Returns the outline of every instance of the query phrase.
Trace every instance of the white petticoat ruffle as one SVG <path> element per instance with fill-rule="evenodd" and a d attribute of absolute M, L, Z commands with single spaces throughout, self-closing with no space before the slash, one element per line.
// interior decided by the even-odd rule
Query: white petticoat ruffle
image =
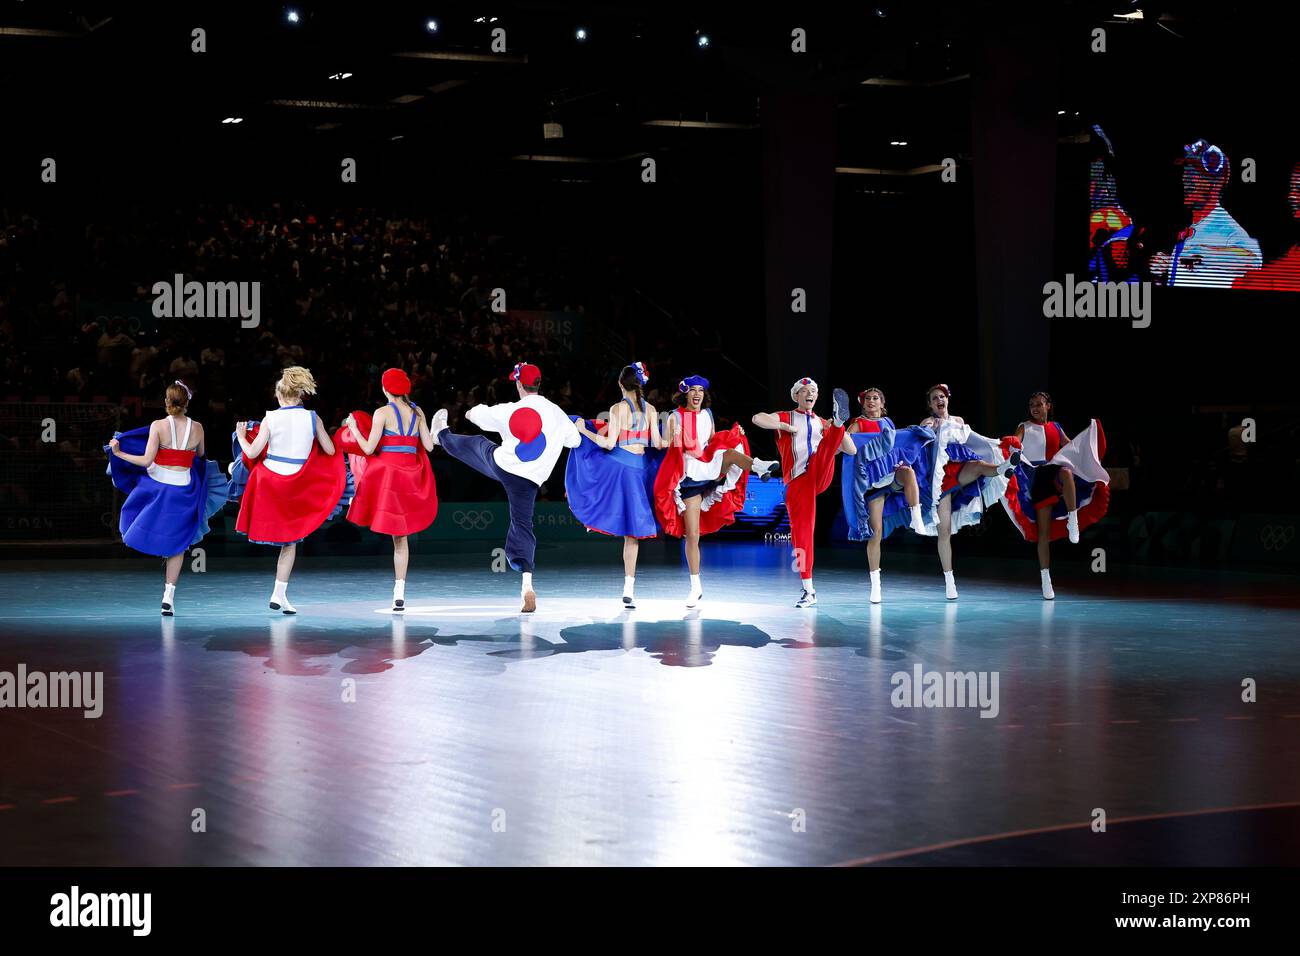
<path fill-rule="evenodd" d="M 722 476 L 723 460 L 726 449 L 718 449 L 711 458 L 706 460 L 683 455 L 684 468 L 682 478 L 697 481 L 714 481 L 723 480 L 710 493 L 699 496 L 702 511 L 706 511 L 736 487 L 744 473 L 740 466 L 734 465 L 727 469 L 726 475 Z M 680 493 L 681 481 L 673 490 L 674 501 L 679 514 L 685 510 L 684 501 Z M 733 450 L 744 452 L 744 446 L 738 443 Z"/>
<path fill-rule="evenodd" d="M 952 443 L 965 445 L 983 461 L 996 464 L 1006 461 L 999 442 L 976 433 L 967 425 L 946 421 L 934 428 L 938 440 L 931 446 L 935 451 L 935 458 L 931 469 L 928 496 L 923 495 L 922 502 L 923 535 L 938 537 L 938 505 L 941 499 L 944 468 L 951 460 L 947 452 L 947 444 Z M 999 475 L 977 479 L 981 492 L 961 507 L 952 509 L 951 530 L 954 535 L 964 527 L 980 523 L 987 508 L 996 504 L 1005 496 L 1010 479 Z"/>

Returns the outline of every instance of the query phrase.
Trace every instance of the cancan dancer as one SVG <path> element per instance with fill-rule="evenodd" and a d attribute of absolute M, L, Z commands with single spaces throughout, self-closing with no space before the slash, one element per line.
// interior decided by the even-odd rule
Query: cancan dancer
<path fill-rule="evenodd" d="M 1099 421 L 1094 418 L 1087 429 L 1071 440 L 1053 417 L 1053 402 L 1048 392 L 1037 391 L 1029 399 L 1029 419 L 1018 426 L 1015 436 L 1021 444 L 1022 459 L 1015 475 L 1013 493 L 1004 497 L 1003 504 L 1014 525 L 1028 541 L 1036 542 L 1043 598 L 1051 601 L 1055 597 L 1050 572 L 1050 542 L 1065 536 L 1072 543 L 1079 543 L 1081 530 L 1100 520 L 1106 513 L 1109 495 L 1109 476 L 1101 462 L 1106 447 L 1105 436 Z"/>
<path fill-rule="evenodd" d="M 670 536 L 683 537 L 691 583 L 685 606 L 695 608 L 702 599 L 699 538 L 734 522 L 734 512 L 743 508 L 747 475 L 752 471 L 765 481 L 780 474 L 780 462 L 751 458 L 743 428 L 738 424 L 723 432 L 716 431 L 708 392 L 709 380 L 694 374 L 680 381 L 673 402 L 678 406 L 669 416 L 666 435 L 667 449 L 655 483 L 655 507 L 662 527 Z"/>
<path fill-rule="evenodd" d="M 854 444 L 854 459 L 843 467 L 841 483 L 849 540 L 866 541 L 870 582 L 869 602 L 880 603 L 882 599 L 881 572 L 882 542 L 899 528 L 908 527 L 919 534 L 925 534 L 921 511 L 918 479 L 928 477 L 930 448 L 936 438 L 932 429 L 915 425 L 899 430 L 886 414 L 885 395 L 880 389 L 872 387 L 861 391 L 858 396 L 862 412 L 849 426 L 849 438 Z"/>
<path fill-rule="evenodd" d="M 571 512 L 589 530 L 623 537 L 624 586 L 621 602 L 625 608 L 635 609 L 635 577 L 640 540 L 654 537 L 659 533 L 653 503 L 653 485 L 662 456 L 656 452 L 663 447 L 656 409 L 643 395 L 650 374 L 642 361 L 622 368 L 618 380 L 622 399 L 610 409 L 606 423 L 590 423 L 574 416 L 575 425 L 586 439 L 569 454 L 565 474 L 566 494 Z"/>
<path fill-rule="evenodd" d="M 556 405 L 539 394 L 543 376 L 536 365 L 520 362 L 508 376 L 515 383 L 519 401 L 493 405 L 477 404 L 466 413 L 466 418 L 481 429 L 501 434 L 500 445 L 483 436 L 455 435 L 447 426 L 447 409 L 435 412 L 430 427 L 434 443 L 442 446 L 452 456 L 503 485 L 508 501 L 510 525 L 505 544 L 506 559 L 513 570 L 521 573 L 522 614 L 535 612 L 537 600 L 533 582 L 536 542 L 533 515 L 538 489 L 551 474 L 563 447 L 576 448 L 582 439 L 572 420 Z"/>
<path fill-rule="evenodd" d="M 795 570 L 800 574 L 801 594 L 794 606 L 801 608 L 817 605 L 816 591 L 813 579 L 817 495 L 828 488 L 834 476 L 836 455 L 842 452 L 852 455 L 857 449 L 845 430 L 849 410 L 847 394 L 839 388 L 833 392 L 834 420 L 828 421 L 816 415 L 814 409 L 819 393 L 817 382 L 805 376 L 791 385 L 790 394 L 795 406 L 793 410 L 755 414 L 752 418 L 753 425 L 777 432 L 776 440 L 785 486 L 785 502 L 790 521 Z"/>
<path fill-rule="evenodd" d="M 119 526 L 124 544 L 136 551 L 165 558 L 165 580 L 161 608 L 162 616 L 174 616 L 176 586 L 186 551 L 207 534 L 209 518 L 227 502 L 228 482 L 215 461 L 206 460 L 203 426 L 186 415 L 193 392 L 179 379 L 166 389 L 165 400 L 166 417 L 125 433 L 116 433 L 104 450 L 110 452 L 109 472 L 116 487 L 128 495 L 121 509 Z"/>
<path fill-rule="evenodd" d="M 274 388 L 279 407 L 266 413 L 260 423 L 237 422 L 235 438 L 242 456 L 232 466 L 232 477 L 246 478 L 236 528 L 252 542 L 280 547 L 274 588 L 269 603 L 270 608 L 288 615 L 298 612 L 286 595 L 298 544 L 333 516 L 340 513 L 350 497 L 345 463 L 316 413 L 303 406 L 304 397 L 316 395 L 317 385 L 309 370 L 299 366 L 286 367 Z"/>
<path fill-rule="evenodd" d="M 357 411 L 347 417 L 337 436 L 339 448 L 346 453 L 368 456 L 355 467 L 356 493 L 347 512 L 348 521 L 393 538 L 394 583 L 391 611 L 401 613 L 405 611 L 405 585 L 409 562 L 409 536 L 429 528 L 436 518 L 438 507 L 436 482 L 427 453 L 434 445 L 423 411 L 410 400 L 411 381 L 402 369 L 389 368 L 381 376 L 381 386 L 388 403 L 370 415 Z"/>
<path fill-rule="evenodd" d="M 944 573 L 946 598 L 953 601 L 958 597 L 953 570 L 951 536 L 962 528 L 981 521 L 986 507 L 1004 496 L 1020 456 L 1019 450 L 1011 450 L 1011 460 L 1005 459 L 1001 443 L 977 434 L 960 418 L 948 413 L 952 391 L 943 383 L 932 386 L 927 392 L 927 401 L 931 414 L 919 424 L 935 431 L 927 487 L 923 491 L 924 534 L 938 537 L 938 556 Z"/>

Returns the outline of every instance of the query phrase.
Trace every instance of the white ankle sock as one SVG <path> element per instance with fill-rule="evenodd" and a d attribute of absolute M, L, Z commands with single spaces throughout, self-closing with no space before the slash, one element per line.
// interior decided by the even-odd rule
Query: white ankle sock
<path fill-rule="evenodd" d="M 700 574 L 690 574 L 690 584 L 692 592 L 697 592 L 702 590 Z"/>
<path fill-rule="evenodd" d="M 273 602 L 287 597 L 287 590 L 288 582 L 277 580 L 276 579 L 272 597 Z"/>
<path fill-rule="evenodd" d="M 815 587 L 813 583 L 813 579 L 810 577 L 801 580 L 802 587 L 810 593 L 815 593 Z"/>
<path fill-rule="evenodd" d="M 625 597 L 633 597 L 635 576 L 625 576 L 623 595 Z"/>
<path fill-rule="evenodd" d="M 175 593 L 176 585 L 172 583 L 165 583 L 163 600 L 169 602 L 171 601 Z"/>
<path fill-rule="evenodd" d="M 405 579 L 400 580 L 395 580 L 394 585 L 394 592 L 393 594 L 394 600 L 404 600 L 404 595 Z"/>
<path fill-rule="evenodd" d="M 919 533 L 923 531 L 923 521 L 921 513 L 920 504 L 910 505 L 910 527 Z"/>
<path fill-rule="evenodd" d="M 522 572 L 522 593 L 526 593 L 529 591 L 533 590 L 532 572 Z"/>

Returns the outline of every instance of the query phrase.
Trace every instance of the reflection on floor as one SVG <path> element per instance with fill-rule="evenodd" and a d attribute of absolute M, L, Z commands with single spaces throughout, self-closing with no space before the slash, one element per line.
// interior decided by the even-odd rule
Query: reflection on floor
<path fill-rule="evenodd" d="M 537 615 L 518 615 L 517 577 L 466 567 L 456 555 L 416 556 L 403 618 L 386 611 L 391 572 L 376 561 L 303 561 L 289 592 L 301 612 L 295 619 L 267 611 L 272 561 L 234 561 L 182 578 L 175 619 L 158 618 L 159 577 L 152 561 L 10 566 L 0 570 L 0 672 L 102 671 L 103 716 L 87 720 L 77 709 L 0 709 L 0 864 L 574 864 L 1095 863 L 1300 862 L 1293 822 L 1300 795 L 1300 651 L 1294 580 L 1238 576 L 1129 579 L 1059 571 L 1056 602 L 1042 602 L 1031 563 L 1003 568 L 959 566 L 960 600 L 944 602 L 941 579 L 929 565 L 887 564 L 884 605 L 868 605 L 859 553 L 818 556 L 819 607 L 800 611 L 784 548 L 730 543 L 705 547 L 705 605 L 687 613 L 683 569 L 646 551 L 634 612 L 620 611 L 621 572 L 616 544 L 542 553 Z M 972 673 L 970 706 L 894 707 L 903 686 L 924 690 L 931 671 L 953 692 L 966 687 L 947 673 Z M 1242 702 L 1244 681 L 1254 682 L 1256 703 Z"/>

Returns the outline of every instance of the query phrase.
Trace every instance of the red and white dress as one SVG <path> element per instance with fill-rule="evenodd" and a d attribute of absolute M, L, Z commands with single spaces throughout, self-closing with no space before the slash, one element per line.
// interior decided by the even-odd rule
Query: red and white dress
<path fill-rule="evenodd" d="M 1036 542 L 1038 535 L 1036 515 L 1039 508 L 1052 508 L 1051 541 L 1067 536 L 1067 512 L 1059 487 L 1061 467 L 1068 467 L 1073 474 L 1080 531 L 1100 520 L 1107 512 L 1109 497 L 1109 475 L 1101 462 L 1106 450 L 1106 438 L 1100 422 L 1093 418 L 1088 428 L 1068 442 L 1063 442 L 1064 434 L 1057 422 L 1048 422 L 1046 426 L 1031 421 L 1024 423 L 1021 442 L 1022 460 L 1013 477 L 1010 492 L 1003 500 L 1004 509 L 1027 541 Z"/>
<path fill-rule="evenodd" d="M 834 477 L 835 459 L 845 431 L 845 426 L 836 426 L 827 420 L 799 410 L 777 412 L 780 422 L 794 426 L 795 432 L 777 431 L 776 441 L 785 483 L 785 501 L 790 520 L 792 544 L 797 557 L 803 556 L 798 565 L 802 581 L 811 579 L 814 563 L 814 541 L 816 517 L 816 496 L 829 486 Z"/>
<path fill-rule="evenodd" d="M 735 512 L 743 509 L 748 473 L 735 464 L 723 471 L 723 455 L 731 448 L 749 456 L 749 444 L 739 425 L 721 432 L 716 431 L 711 410 L 692 411 L 678 408 L 671 413 L 676 425 L 674 442 L 667 450 L 655 481 L 654 498 L 656 512 L 666 533 L 681 538 L 686 531 L 681 516 L 685 508 L 684 499 L 697 496 L 701 499 L 700 534 L 708 534 L 735 522 Z"/>
<path fill-rule="evenodd" d="M 251 441 L 261 428 L 270 431 L 269 443 L 256 461 L 241 456 L 249 474 L 235 528 L 253 543 L 280 545 L 299 542 L 321 526 L 334 513 L 345 493 L 347 479 L 343 455 L 327 455 L 316 442 L 315 412 L 300 406 L 285 406 L 267 413 L 257 428 L 250 430 L 248 437 Z"/>

